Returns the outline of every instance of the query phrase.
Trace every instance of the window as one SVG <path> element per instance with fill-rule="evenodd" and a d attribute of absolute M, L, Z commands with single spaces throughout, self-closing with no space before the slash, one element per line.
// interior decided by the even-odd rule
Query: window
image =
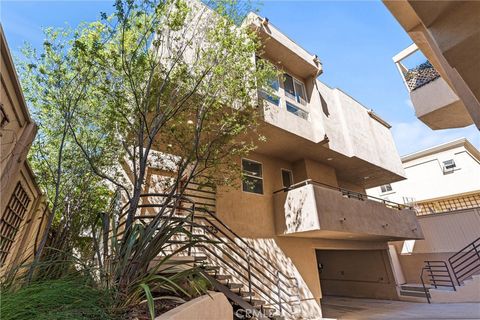
<path fill-rule="evenodd" d="M 308 112 L 307 112 L 292 104 L 288 102 L 286 102 L 286 106 L 287 110 L 288 111 L 303 119 L 308 120 Z"/>
<path fill-rule="evenodd" d="M 455 161 L 452 159 L 444 161 L 443 162 L 443 172 L 444 174 L 451 173 L 453 172 L 456 166 Z"/>
<path fill-rule="evenodd" d="M 19 181 L 10 199 L 0 222 L 0 266 L 5 263 L 13 243 L 14 243 L 16 235 L 21 225 L 28 207 L 30 200 L 27 194 L 23 188 Z"/>
<path fill-rule="evenodd" d="M 258 162 L 252 161 L 253 160 L 242 159 L 242 166 L 243 180 L 242 187 L 243 191 L 253 193 L 259 194 L 263 194 L 263 181 L 262 164 Z"/>
<path fill-rule="evenodd" d="M 383 185 L 379 188 L 381 188 L 381 192 L 384 193 L 391 191 L 392 191 L 392 187 L 391 184 L 387 184 Z"/>
<path fill-rule="evenodd" d="M 285 95 L 289 98 L 303 105 L 307 104 L 305 89 L 304 84 L 298 80 L 294 78 L 288 74 L 284 73 L 284 85 Z"/>
<path fill-rule="evenodd" d="M 287 188 L 290 187 L 293 183 L 293 179 L 292 172 L 289 170 L 283 169 L 281 170 L 283 187 Z"/>
<path fill-rule="evenodd" d="M 277 106 L 279 106 L 280 102 L 280 98 L 276 95 L 272 94 L 269 93 L 264 90 L 260 90 L 260 98 L 261 98 Z"/>

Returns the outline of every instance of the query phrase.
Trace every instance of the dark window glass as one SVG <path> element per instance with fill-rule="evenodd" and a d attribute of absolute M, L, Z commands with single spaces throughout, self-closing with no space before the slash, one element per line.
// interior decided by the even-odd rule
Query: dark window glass
<path fill-rule="evenodd" d="M 284 74 L 284 88 L 286 95 L 292 97 L 294 100 L 295 98 L 295 92 L 293 79 L 290 75 L 286 74 Z"/>
<path fill-rule="evenodd" d="M 385 184 L 387 185 L 382 185 L 381 188 L 381 192 L 384 193 L 390 191 L 392 191 L 392 188 L 390 184 Z"/>
<path fill-rule="evenodd" d="M 260 163 L 248 160 L 243 158 L 242 163 L 243 180 L 242 187 L 243 191 L 255 193 L 259 194 L 263 194 L 263 185 L 262 166 Z"/>
<path fill-rule="evenodd" d="M 282 178 L 283 186 L 286 187 L 290 187 L 293 183 L 292 175 L 291 171 L 282 169 Z"/>

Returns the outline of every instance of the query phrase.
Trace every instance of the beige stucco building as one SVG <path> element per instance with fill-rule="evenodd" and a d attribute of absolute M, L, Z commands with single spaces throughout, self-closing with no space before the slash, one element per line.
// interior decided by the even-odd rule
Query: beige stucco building
<path fill-rule="evenodd" d="M 223 230 L 233 230 L 232 237 L 242 238 L 249 246 L 252 255 L 268 261 L 268 269 L 296 279 L 300 303 L 293 314 L 284 314 L 286 318 L 321 319 L 320 301 L 324 295 L 389 299 L 398 299 L 398 289 L 389 254 L 388 242 L 394 240 L 423 239 L 423 234 L 414 210 L 408 206 L 365 195 L 365 189 L 404 179 L 405 173 L 390 131 L 390 125 L 375 113 L 338 88 L 332 88 L 318 79 L 324 71 L 320 60 L 290 39 L 265 18 L 250 12 L 244 24 L 256 30 L 264 45 L 260 58 L 268 60 L 283 74 L 277 79 L 272 79 L 270 92 L 258 92 L 259 107 L 263 117 L 259 129 L 267 140 L 258 144 L 256 150 L 237 162 L 243 173 L 243 181 L 233 187 L 218 186 L 212 190 L 199 192 L 192 186 L 188 195 L 215 212 L 215 218 L 206 219 L 206 223 L 221 221 L 222 227 L 216 232 L 223 234 Z M 224 273 L 233 274 L 233 281 L 248 284 L 237 271 L 218 261 L 227 256 L 227 262 L 234 260 L 230 249 L 220 253 L 212 252 L 211 264 L 219 264 Z M 269 288 L 268 280 L 261 278 L 256 297 L 267 300 L 267 306 L 279 309 L 274 298 L 269 302 L 269 294 L 274 297 L 282 289 L 274 284 Z M 150 192 L 158 191 L 154 181 L 161 181 L 162 170 L 152 168 L 148 175 Z M 233 246 L 241 240 L 226 242 Z"/>
<path fill-rule="evenodd" d="M 480 152 L 467 140 L 463 138 L 404 156 L 402 160 L 407 179 L 367 190 L 370 195 L 411 205 L 417 210 L 418 219 L 424 234 L 425 240 L 410 240 L 391 243 L 391 252 L 393 259 L 399 261 L 396 270 L 403 283 L 420 283 L 420 275 L 425 260 L 436 261 L 446 261 L 460 251 L 466 252 L 470 249 L 469 244 L 475 243 L 472 249 L 480 245 L 475 242 L 480 236 Z M 468 258 L 459 269 L 461 277 L 459 284 L 463 284 L 463 280 L 480 273 L 480 257 L 475 258 L 474 254 L 466 254 L 464 258 Z M 470 294 L 458 300 L 464 302 L 474 298 Z M 452 295 L 443 299 L 448 302 L 454 301 L 456 296 Z"/>
<path fill-rule="evenodd" d="M 415 43 L 394 57 L 395 62 L 410 93 L 411 98 L 417 117 L 432 129 L 442 129 L 463 127 L 474 124 L 480 129 L 480 78 L 478 74 L 480 65 L 480 1 L 426 1 L 400 0 L 383 0 L 384 4 L 410 36 Z M 424 54 L 428 61 L 414 68 L 408 68 L 401 62 L 419 49 Z"/>
<path fill-rule="evenodd" d="M 37 129 L 29 114 L 3 31 L 0 25 L 0 38 L 1 60 L 0 71 L 1 79 L 0 102 L 0 154 L 1 158 L 0 167 L 0 275 L 10 268 L 31 260 L 45 228 L 48 212 L 48 207 L 36 182 L 35 177 L 26 159 L 31 144 L 36 134 Z"/>

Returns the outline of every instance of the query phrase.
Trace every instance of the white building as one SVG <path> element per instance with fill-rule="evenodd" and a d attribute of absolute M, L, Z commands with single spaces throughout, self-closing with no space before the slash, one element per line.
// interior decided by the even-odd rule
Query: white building
<path fill-rule="evenodd" d="M 402 162 L 408 179 L 367 190 L 367 194 L 400 203 L 409 203 L 414 204 L 419 215 L 444 212 L 468 208 L 480 207 L 480 153 L 467 139 L 463 138 L 407 155 L 402 157 Z"/>
<path fill-rule="evenodd" d="M 400 298 L 413 299 L 426 298 L 420 278 L 432 286 L 429 290 L 429 296 L 432 302 L 479 302 L 480 298 L 478 287 L 480 283 L 480 257 L 478 253 L 480 246 L 480 153 L 467 139 L 463 138 L 401 157 L 407 179 L 402 181 L 384 185 L 366 190 L 369 195 L 392 201 L 407 203 L 414 205 L 425 240 L 413 240 L 390 242 L 390 254 L 397 281 L 400 286 Z M 435 289 L 429 274 L 436 273 L 437 286 L 456 286 L 456 291 Z M 438 265 L 448 267 L 452 279 L 449 283 L 447 270 Z M 435 265 L 429 272 L 429 262 Z"/>

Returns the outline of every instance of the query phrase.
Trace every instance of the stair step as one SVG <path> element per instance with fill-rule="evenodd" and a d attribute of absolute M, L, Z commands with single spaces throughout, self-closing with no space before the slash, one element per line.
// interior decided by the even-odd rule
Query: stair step
<path fill-rule="evenodd" d="M 422 292 L 414 290 L 413 291 L 407 290 L 400 290 L 400 295 L 405 296 L 415 297 L 419 297 L 426 298 L 426 296 L 425 292 Z"/>
<path fill-rule="evenodd" d="M 207 256 L 193 256 L 195 260 L 195 262 L 199 262 L 207 260 Z"/>
<path fill-rule="evenodd" d="M 221 274 L 218 274 L 214 275 L 214 279 L 215 278 L 218 280 L 228 280 L 232 279 L 232 276 L 231 275 Z"/>
<path fill-rule="evenodd" d="M 266 303 L 264 300 L 256 299 L 251 299 L 248 297 L 244 297 L 244 300 L 251 304 L 254 307 L 258 308 L 262 306 Z"/>
<path fill-rule="evenodd" d="M 415 291 L 424 292 L 424 289 L 422 285 L 420 284 L 405 284 L 400 286 L 401 290 L 410 291 Z M 431 286 L 430 285 L 426 285 L 427 290 L 431 288 Z"/>
<path fill-rule="evenodd" d="M 252 297 L 256 295 L 256 293 L 252 291 L 251 293 L 247 291 L 241 291 L 240 290 L 239 295 L 243 297 L 248 297 L 252 296 Z"/>
<path fill-rule="evenodd" d="M 225 285 L 231 289 L 241 289 L 244 285 L 240 283 L 236 283 L 230 282 Z"/>
<path fill-rule="evenodd" d="M 204 269 L 206 271 L 216 271 L 220 270 L 220 266 L 208 265 L 203 265 L 205 266 L 201 266 L 203 270 Z"/>

